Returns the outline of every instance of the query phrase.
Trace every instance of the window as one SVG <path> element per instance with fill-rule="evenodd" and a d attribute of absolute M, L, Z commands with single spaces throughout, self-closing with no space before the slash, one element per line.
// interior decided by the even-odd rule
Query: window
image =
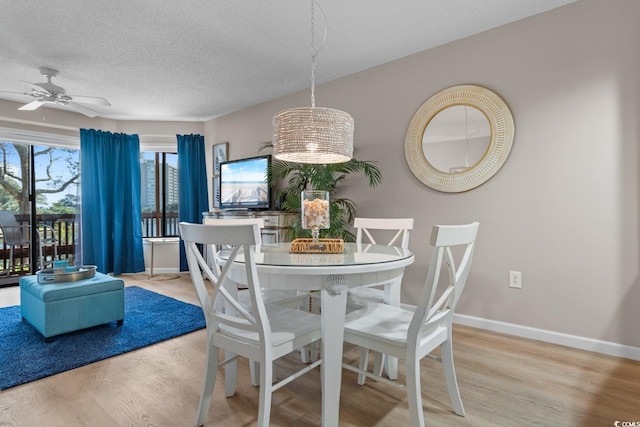
<path fill-rule="evenodd" d="M 143 237 L 165 237 L 178 235 L 178 174 L 177 163 L 178 157 L 176 153 L 153 152 L 142 152 L 140 161 L 141 175 L 141 207 L 143 226 Z"/>

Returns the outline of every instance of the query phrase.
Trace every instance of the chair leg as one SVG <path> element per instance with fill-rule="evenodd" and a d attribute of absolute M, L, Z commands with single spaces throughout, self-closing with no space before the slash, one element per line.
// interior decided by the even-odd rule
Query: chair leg
<path fill-rule="evenodd" d="M 455 371 L 453 358 L 452 343 L 451 337 L 448 340 L 444 342 L 441 348 L 441 357 L 445 378 L 450 399 L 455 413 L 460 416 L 465 416 L 465 413 L 458 386 Z"/>
<path fill-rule="evenodd" d="M 12 245 L 10 248 L 9 267 L 8 266 L 9 275 L 11 274 L 15 267 L 14 266 L 14 249 Z"/>
<path fill-rule="evenodd" d="M 322 342 L 318 341 L 311 344 L 310 345 L 309 357 L 310 363 L 313 363 L 319 360 L 322 350 Z"/>
<path fill-rule="evenodd" d="M 269 360 L 260 365 L 260 381 L 259 404 L 257 427 L 269 427 L 272 394 L 273 368 L 273 362 Z"/>
<path fill-rule="evenodd" d="M 385 354 L 378 352 L 374 352 L 374 369 L 373 373 L 378 376 L 382 376 L 383 368 L 386 363 L 387 356 Z"/>
<path fill-rule="evenodd" d="M 310 345 L 309 348 L 312 349 L 308 352 L 309 356 L 308 363 L 313 363 L 319 360 L 321 350 L 320 346 L 320 342 L 315 342 Z M 314 297 L 310 297 L 310 302 L 311 312 L 317 314 L 321 314 L 321 303 L 320 296 L 319 294 Z"/>
<path fill-rule="evenodd" d="M 321 312 L 321 302 L 319 296 L 319 295 L 314 296 L 310 297 L 310 302 L 311 312 L 316 314 L 320 314 Z"/>
<path fill-rule="evenodd" d="M 376 352 L 374 362 L 374 374 L 380 376 L 385 372 L 390 380 L 397 380 L 398 362 L 397 357 L 393 356 L 389 356 L 382 353 Z"/>
<path fill-rule="evenodd" d="M 398 361 L 397 357 L 386 355 L 384 355 L 384 369 L 388 376 L 390 380 L 397 380 L 398 372 Z"/>
<path fill-rule="evenodd" d="M 207 355 L 206 353 L 207 361 L 204 381 L 200 398 L 195 425 L 195 427 L 203 426 L 207 418 L 212 398 L 215 385 L 218 366 L 218 348 L 207 344 Z"/>
<path fill-rule="evenodd" d="M 256 387 L 260 386 L 260 363 L 253 360 L 249 360 L 250 375 L 252 386 Z M 277 381 L 277 375 L 275 361 L 273 364 L 274 366 L 272 372 L 272 378 Z"/>
<path fill-rule="evenodd" d="M 359 369 L 363 371 L 367 371 L 368 367 L 368 359 L 369 349 L 362 347 L 360 348 Z M 360 385 L 364 385 L 367 377 L 366 376 L 362 374 L 358 374 L 357 384 Z"/>
<path fill-rule="evenodd" d="M 249 360 L 250 376 L 251 383 L 254 387 L 258 387 L 260 384 L 260 364 L 257 362 L 253 360 Z"/>
<path fill-rule="evenodd" d="M 407 355 L 406 366 L 406 380 L 407 384 L 408 404 L 410 413 L 411 427 L 424 427 L 424 418 L 421 394 L 420 371 L 420 361 L 415 353 L 411 355 Z"/>
<path fill-rule="evenodd" d="M 313 363 L 311 361 L 311 358 L 309 350 L 305 347 L 304 347 L 300 349 L 299 349 L 301 356 L 301 362 L 307 364 Z"/>
<path fill-rule="evenodd" d="M 36 270 L 44 269 L 45 267 L 44 263 L 43 248 L 41 243 L 38 248 L 38 263 L 40 263 L 36 266 Z"/>
<path fill-rule="evenodd" d="M 235 390 L 237 382 L 237 360 L 235 360 L 225 365 L 225 397 L 231 397 L 235 394 Z M 234 357 L 236 353 L 225 351 L 225 359 L 228 359 Z"/>

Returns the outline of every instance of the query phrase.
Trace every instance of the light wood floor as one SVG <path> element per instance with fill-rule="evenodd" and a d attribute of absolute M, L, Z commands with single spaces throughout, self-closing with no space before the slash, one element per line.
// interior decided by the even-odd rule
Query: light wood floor
<path fill-rule="evenodd" d="M 640 421 L 640 362 L 612 357 L 456 325 L 454 329 L 454 355 L 459 384 L 467 417 L 459 417 L 452 412 L 439 363 L 428 360 L 422 362 L 423 401 L 426 424 L 430 426 L 613 426 L 615 421 Z M 44 379 L 0 392 L 0 426 L 60 427 L 87 426 L 191 426 L 195 418 L 205 361 L 205 330 L 187 335 Z M 403 426 L 409 424 L 407 402 L 403 390 L 369 380 L 365 386 L 357 386 L 355 374 L 343 370 L 340 416 L 340 426 Z M 319 370 L 315 370 L 274 393 L 271 422 L 277 426 L 320 426 L 321 394 L 319 383 Z M 258 390 L 249 384 L 247 362 L 240 362 L 237 396 L 225 399 L 222 388 L 223 374 L 219 376 L 207 425 L 250 426 L 256 423 Z M 127 286 L 136 285 L 188 302 L 198 303 L 188 275 L 176 280 L 151 281 L 140 275 L 124 276 Z M 0 305 L 16 304 L 17 288 L 0 289 Z M 281 364 L 282 374 L 299 364 L 299 357 L 290 354 Z M 351 349 L 345 353 L 345 360 L 356 361 L 358 351 Z M 400 380 L 404 380 L 404 371 L 401 365 Z"/>

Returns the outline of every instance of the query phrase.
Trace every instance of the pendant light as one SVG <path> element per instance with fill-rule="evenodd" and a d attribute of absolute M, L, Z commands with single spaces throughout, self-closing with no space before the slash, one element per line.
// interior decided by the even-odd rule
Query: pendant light
<path fill-rule="evenodd" d="M 342 163 L 350 160 L 353 156 L 353 143 L 354 121 L 352 116 L 343 111 L 335 109 L 315 106 L 315 63 L 317 54 L 323 46 L 326 38 L 326 22 L 323 11 L 315 1 L 311 0 L 311 107 L 292 108 L 277 113 L 273 118 L 273 155 L 276 159 L 290 162 L 320 164 Z M 325 24 L 325 28 L 323 41 L 319 49 L 315 49 L 315 27 L 314 12 L 316 5 L 321 13 Z"/>

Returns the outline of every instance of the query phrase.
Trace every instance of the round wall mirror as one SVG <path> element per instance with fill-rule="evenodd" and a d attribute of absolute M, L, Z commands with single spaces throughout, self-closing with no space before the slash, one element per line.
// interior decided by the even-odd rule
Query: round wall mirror
<path fill-rule="evenodd" d="M 462 85 L 449 88 L 437 93 L 426 101 L 414 115 L 410 123 L 405 140 L 405 153 L 410 169 L 417 178 L 426 185 L 436 190 L 446 192 L 461 192 L 470 190 L 484 183 L 498 171 L 506 159 L 512 146 L 514 131 L 513 118 L 506 104 L 497 94 L 483 87 L 471 85 Z"/>

